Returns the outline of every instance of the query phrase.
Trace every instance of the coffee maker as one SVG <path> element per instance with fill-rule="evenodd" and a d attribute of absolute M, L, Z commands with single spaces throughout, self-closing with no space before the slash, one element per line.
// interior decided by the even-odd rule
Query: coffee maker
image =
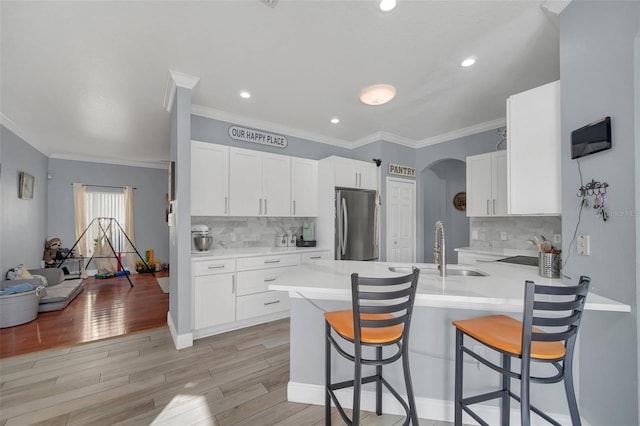
<path fill-rule="evenodd" d="M 197 224 L 191 226 L 192 238 L 192 253 L 208 253 L 213 241 L 213 237 L 209 236 L 209 226 L 201 224 Z"/>

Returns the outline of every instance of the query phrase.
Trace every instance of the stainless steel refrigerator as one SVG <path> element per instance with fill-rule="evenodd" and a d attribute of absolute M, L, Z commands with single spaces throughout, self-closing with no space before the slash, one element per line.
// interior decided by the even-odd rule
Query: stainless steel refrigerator
<path fill-rule="evenodd" d="M 376 191 L 341 188 L 336 188 L 336 206 L 335 251 L 337 260 L 377 260 L 378 258 Z"/>

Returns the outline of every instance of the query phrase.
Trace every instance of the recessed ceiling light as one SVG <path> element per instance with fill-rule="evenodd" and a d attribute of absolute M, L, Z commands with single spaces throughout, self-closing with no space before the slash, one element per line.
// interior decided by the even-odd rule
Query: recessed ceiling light
<path fill-rule="evenodd" d="M 335 117 L 330 120 L 332 124 L 338 124 L 340 121 L 340 119 L 336 117 Z"/>
<path fill-rule="evenodd" d="M 381 0 L 379 4 L 379 6 L 380 10 L 384 12 L 388 12 L 394 9 L 396 5 L 396 0 Z"/>
<path fill-rule="evenodd" d="M 251 95 L 248 91 L 244 90 L 242 90 L 241 92 L 240 90 L 240 95 L 242 98 L 247 99 L 251 97 Z"/>
<path fill-rule="evenodd" d="M 459 64 L 463 67 L 469 67 L 475 64 L 476 60 L 474 57 L 469 57 L 465 59 Z"/>
<path fill-rule="evenodd" d="M 365 88 L 361 90 L 360 95 L 360 100 L 365 104 L 375 106 L 384 104 L 388 102 L 394 98 L 396 94 L 396 90 L 394 86 L 386 84 L 377 84 Z"/>

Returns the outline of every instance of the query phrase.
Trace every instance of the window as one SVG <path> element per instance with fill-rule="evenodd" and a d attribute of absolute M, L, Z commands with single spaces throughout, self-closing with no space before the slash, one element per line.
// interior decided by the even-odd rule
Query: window
<path fill-rule="evenodd" d="M 110 217 L 115 218 L 122 228 L 126 230 L 125 217 L 126 219 L 125 208 L 125 197 L 123 192 L 114 192 L 92 191 L 86 191 L 86 200 L 85 219 L 87 224 L 97 217 Z M 113 223 L 111 233 L 109 229 L 105 229 L 110 238 L 116 252 L 121 252 L 125 251 L 125 237 L 115 223 Z M 93 254 L 93 243 L 100 232 L 98 225 L 90 227 L 87 231 L 87 241 L 91 242 L 89 245 L 91 254 Z"/>

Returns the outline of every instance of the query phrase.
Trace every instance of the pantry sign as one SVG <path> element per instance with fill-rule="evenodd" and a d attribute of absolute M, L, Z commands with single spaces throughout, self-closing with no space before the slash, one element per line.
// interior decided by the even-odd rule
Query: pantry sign
<path fill-rule="evenodd" d="M 415 177 L 416 168 L 405 166 L 390 163 L 388 166 L 388 174 L 409 177 Z"/>
<path fill-rule="evenodd" d="M 273 134 L 257 130 L 235 126 L 230 126 L 228 131 L 229 135 L 232 139 L 237 140 L 271 146 L 279 148 L 285 148 L 288 144 L 286 137 L 281 135 Z"/>

